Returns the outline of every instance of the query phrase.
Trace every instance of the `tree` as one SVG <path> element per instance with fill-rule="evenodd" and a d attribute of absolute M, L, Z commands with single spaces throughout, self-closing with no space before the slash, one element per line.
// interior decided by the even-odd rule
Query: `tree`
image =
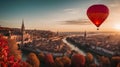
<path fill-rule="evenodd" d="M 71 59 L 69 57 L 65 56 L 61 58 L 62 63 L 63 61 L 64 67 L 70 67 L 71 65 Z"/>
<path fill-rule="evenodd" d="M 110 67 L 110 61 L 108 57 L 105 57 L 103 56 L 99 58 L 101 66 L 104 67 Z"/>
<path fill-rule="evenodd" d="M 47 67 L 53 67 L 54 65 L 54 60 L 52 54 L 46 54 L 45 57 L 45 63 Z"/>
<path fill-rule="evenodd" d="M 21 52 L 22 51 L 18 50 L 18 47 L 15 40 L 13 39 L 8 39 L 8 43 L 9 51 L 9 56 L 13 55 L 15 59 L 16 60 L 20 60 L 21 58 Z"/>
<path fill-rule="evenodd" d="M 40 62 L 35 53 L 30 53 L 28 56 L 26 61 L 30 64 L 33 66 L 31 67 L 39 67 L 40 66 Z"/>
<path fill-rule="evenodd" d="M 4 38 L 0 36 L 0 67 L 28 67 L 28 64 L 25 62 L 21 61 L 21 59 L 18 59 L 16 60 L 14 55 L 11 54 L 11 56 L 9 50 L 8 43 L 7 39 Z"/>
<path fill-rule="evenodd" d="M 62 62 L 60 57 L 57 57 L 55 60 L 56 67 L 64 67 L 64 66 L 63 62 Z"/>
<path fill-rule="evenodd" d="M 91 53 L 87 53 L 86 56 L 86 66 L 88 67 L 92 64 L 94 63 L 94 59 L 92 54 Z"/>
<path fill-rule="evenodd" d="M 40 52 L 38 55 L 38 57 L 42 63 L 43 62 L 45 61 L 45 57 L 44 53 Z"/>
<path fill-rule="evenodd" d="M 85 57 L 83 55 L 79 54 L 75 54 L 74 56 L 73 54 L 71 61 L 72 59 L 72 67 L 84 67 L 85 65 Z"/>
<path fill-rule="evenodd" d="M 57 57 L 55 60 L 56 66 L 59 67 L 70 67 L 71 65 L 71 59 L 69 57 L 65 56 L 63 57 Z"/>
<path fill-rule="evenodd" d="M 91 53 L 87 53 L 86 57 L 87 61 L 92 62 L 94 61 L 93 55 Z"/>

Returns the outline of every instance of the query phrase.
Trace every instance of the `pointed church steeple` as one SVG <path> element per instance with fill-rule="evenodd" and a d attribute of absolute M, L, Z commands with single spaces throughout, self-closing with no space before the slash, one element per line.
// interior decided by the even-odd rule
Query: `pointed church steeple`
<path fill-rule="evenodd" d="M 85 29 L 84 36 L 86 39 L 87 34 L 86 30 Z"/>
<path fill-rule="evenodd" d="M 85 41 L 86 40 L 87 34 L 87 33 L 85 29 L 84 36 Z"/>
<path fill-rule="evenodd" d="M 24 24 L 24 20 L 22 18 L 22 23 L 21 32 L 24 32 L 25 28 Z"/>
<path fill-rule="evenodd" d="M 22 20 L 21 32 L 22 33 L 21 37 L 22 35 L 21 47 L 20 47 L 21 49 L 24 44 L 24 37 L 25 31 L 24 20 Z"/>

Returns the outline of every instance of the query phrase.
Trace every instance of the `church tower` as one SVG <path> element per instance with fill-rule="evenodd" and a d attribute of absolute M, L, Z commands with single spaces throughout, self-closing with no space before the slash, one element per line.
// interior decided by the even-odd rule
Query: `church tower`
<path fill-rule="evenodd" d="M 84 33 L 84 40 L 86 40 L 87 34 L 86 30 Z"/>
<path fill-rule="evenodd" d="M 21 44 L 21 48 L 24 44 L 24 37 L 25 31 L 24 20 L 22 20 L 21 32 L 22 39 Z"/>

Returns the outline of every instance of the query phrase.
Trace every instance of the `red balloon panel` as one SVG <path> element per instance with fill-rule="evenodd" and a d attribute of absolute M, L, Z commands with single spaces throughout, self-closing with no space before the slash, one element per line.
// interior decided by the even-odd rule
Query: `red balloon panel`
<path fill-rule="evenodd" d="M 92 19 L 89 19 L 98 27 L 104 22 L 107 17 L 108 14 L 100 13 L 92 13 L 91 15 L 90 13 L 88 17 Z M 99 15 L 99 16 L 98 17 L 98 15 Z"/>
<path fill-rule="evenodd" d="M 87 13 L 88 18 L 98 27 L 103 23 L 108 16 L 109 12 L 108 8 L 104 5 L 100 4 L 96 4 L 98 5 L 92 5 L 92 6 L 88 8 Z"/>

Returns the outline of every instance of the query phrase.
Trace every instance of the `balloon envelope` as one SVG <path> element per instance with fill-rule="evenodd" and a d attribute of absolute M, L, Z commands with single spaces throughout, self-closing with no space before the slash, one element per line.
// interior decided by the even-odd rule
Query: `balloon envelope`
<path fill-rule="evenodd" d="M 109 8 L 108 10 L 107 6 L 100 4 L 95 4 L 97 5 L 93 5 L 88 8 L 87 13 L 88 18 L 98 27 L 103 23 L 108 16 L 109 14 Z"/>

